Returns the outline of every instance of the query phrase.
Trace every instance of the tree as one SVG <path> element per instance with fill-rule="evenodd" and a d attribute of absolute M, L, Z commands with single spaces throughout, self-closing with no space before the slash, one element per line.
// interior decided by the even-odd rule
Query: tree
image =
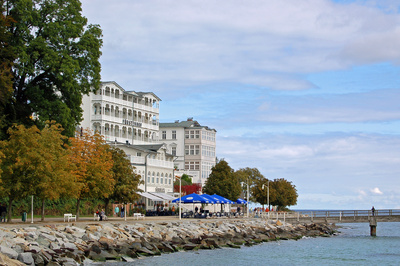
<path fill-rule="evenodd" d="M 38 167 L 35 178 L 36 182 L 33 195 L 37 196 L 42 201 L 41 216 L 41 220 L 44 221 L 45 211 L 45 200 L 55 200 L 61 197 L 70 197 L 76 194 L 78 186 L 75 183 L 75 177 L 73 174 L 73 166 L 69 162 L 69 151 L 65 145 L 66 137 L 61 134 L 63 130 L 60 124 L 56 124 L 54 121 L 47 124 L 43 130 L 41 130 L 40 147 L 38 151 L 43 159 L 40 166 Z"/>
<path fill-rule="evenodd" d="M 77 219 L 79 219 L 79 211 L 80 201 L 85 198 L 108 198 L 113 192 L 115 182 L 112 170 L 113 164 L 112 155 L 109 151 L 109 148 L 102 136 L 97 133 L 93 135 L 87 130 L 83 130 L 82 134 L 70 139 L 71 146 L 70 147 L 71 151 L 70 162 L 75 168 L 74 173 L 78 187 L 78 191 L 75 197 L 77 198 L 76 213 Z"/>
<path fill-rule="evenodd" d="M 1 150 L 5 156 L 1 164 L 3 175 L 1 176 L 2 186 L 0 191 L 2 195 L 9 198 L 8 219 L 11 219 L 11 209 L 12 203 L 16 200 L 22 199 L 30 195 L 36 195 L 42 202 L 42 220 L 44 220 L 44 203 L 45 199 L 53 200 L 58 198 L 62 195 L 67 195 L 74 192 L 74 177 L 71 173 L 71 167 L 68 163 L 68 152 L 64 145 L 64 138 L 61 134 L 62 129 L 59 124 L 52 123 L 48 123 L 45 128 L 41 131 L 35 126 L 28 128 L 22 125 L 16 126 L 9 129 L 9 139 L 0 142 L 0 146 Z"/>
<path fill-rule="evenodd" d="M 272 205 L 276 205 L 281 209 L 286 209 L 286 207 L 296 205 L 297 203 L 297 198 L 298 196 L 296 188 L 292 183 L 282 178 L 280 179 L 276 179 L 271 183 L 270 181 L 270 204 Z"/>
<path fill-rule="evenodd" d="M 6 103 L 10 102 L 13 89 L 12 82 L 13 75 L 12 74 L 12 66 L 15 59 L 15 55 L 12 48 L 9 44 L 10 39 L 11 35 L 7 28 L 11 25 L 12 19 L 4 14 L 4 1 L 0 0 L 0 128 L 5 127 L 5 118 L 4 112 Z M 5 137 L 4 131 L 0 132 L 0 139 L 4 139 Z"/>
<path fill-rule="evenodd" d="M 237 177 L 234 173 L 234 170 L 230 167 L 226 161 L 222 159 L 212 168 L 212 171 L 203 188 L 203 192 L 210 195 L 217 194 L 233 201 L 237 200 L 240 194 L 241 189 L 239 181 Z"/>
<path fill-rule="evenodd" d="M 110 153 L 112 157 L 113 165 L 111 170 L 113 174 L 113 179 L 115 180 L 115 184 L 113 192 L 105 199 L 106 204 L 105 208 L 107 211 L 107 207 L 110 200 L 115 200 L 121 202 L 133 202 L 141 197 L 135 192 L 142 191 L 138 189 L 139 185 L 143 183 L 140 176 L 134 172 L 134 168 L 127 157 L 126 153 L 122 150 L 118 148 L 111 146 L 106 147 Z"/>
<path fill-rule="evenodd" d="M 265 178 L 260 172 L 257 168 L 253 168 L 245 167 L 247 168 L 242 168 L 236 171 L 235 173 L 239 181 L 242 185 L 242 191 L 244 195 L 247 195 L 247 183 L 249 186 L 249 188 L 252 192 L 252 189 L 256 184 L 257 181 L 265 179 Z M 249 198 L 248 195 L 247 198 Z"/>
<path fill-rule="evenodd" d="M 268 179 L 263 178 L 259 178 L 255 180 L 254 184 L 251 189 L 251 196 L 252 200 L 261 204 L 262 205 L 264 205 L 268 203 Z M 270 196 L 271 194 L 271 182 L 269 182 L 270 187 L 269 190 Z"/>
<path fill-rule="evenodd" d="M 17 57 L 12 67 L 13 81 L 13 93 L 12 100 L 8 101 L 4 113 L 7 117 L 8 127 L 13 123 L 22 124 L 29 126 L 34 124 L 43 129 L 46 120 L 55 120 L 63 126 L 65 135 L 73 137 L 76 125 L 82 120 L 82 111 L 81 107 L 82 95 L 89 93 L 92 87 L 97 88 L 100 82 L 100 67 L 99 59 L 101 55 L 100 49 L 102 45 L 102 33 L 99 25 L 87 25 L 87 19 L 82 16 L 81 2 L 77 0 L 7 0 L 2 6 L 13 19 L 7 31 L 11 34 L 9 43 Z"/>

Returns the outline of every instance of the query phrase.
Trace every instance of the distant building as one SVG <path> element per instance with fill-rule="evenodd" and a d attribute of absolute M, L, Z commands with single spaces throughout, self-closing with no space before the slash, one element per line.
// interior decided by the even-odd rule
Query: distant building
<path fill-rule="evenodd" d="M 167 152 L 175 156 L 174 164 L 175 170 L 176 168 L 175 174 L 180 175 L 184 173 L 192 177 L 193 183 L 200 183 L 204 185 L 211 172 L 211 168 L 216 164 L 216 130 L 200 124 L 192 118 L 188 118 L 187 121 L 176 121 L 173 123 L 159 123 L 160 133 L 160 142 L 165 143 L 167 147 Z"/>
<path fill-rule="evenodd" d="M 151 92 L 143 92 L 127 91 L 115 82 L 111 81 L 109 82 L 102 82 L 98 91 L 88 95 L 84 95 L 82 103 L 83 113 L 83 120 L 80 126 L 83 128 L 88 128 L 103 135 L 106 141 L 124 150 L 130 160 L 132 165 L 136 167 L 136 173 L 141 175 L 144 183 L 139 188 L 146 192 L 156 193 L 160 198 L 164 192 L 172 195 L 173 191 L 174 166 L 173 162 L 174 156 L 167 152 L 167 147 L 159 142 L 159 103 L 161 99 Z M 147 205 L 150 209 L 157 197 L 152 196 L 147 193 Z"/>

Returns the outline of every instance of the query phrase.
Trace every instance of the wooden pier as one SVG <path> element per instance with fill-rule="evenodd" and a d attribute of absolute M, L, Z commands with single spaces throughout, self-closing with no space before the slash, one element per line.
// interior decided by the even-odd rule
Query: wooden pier
<path fill-rule="evenodd" d="M 262 213 L 261 218 L 269 219 L 274 220 L 274 219 L 294 224 L 297 223 L 313 222 L 318 223 L 324 222 L 327 223 L 369 223 L 370 225 L 371 236 L 375 236 L 376 232 L 377 222 L 400 222 L 400 209 L 384 209 L 382 210 L 376 210 L 373 212 L 370 210 L 343 210 L 321 211 L 312 211 L 290 212 L 272 212 Z"/>

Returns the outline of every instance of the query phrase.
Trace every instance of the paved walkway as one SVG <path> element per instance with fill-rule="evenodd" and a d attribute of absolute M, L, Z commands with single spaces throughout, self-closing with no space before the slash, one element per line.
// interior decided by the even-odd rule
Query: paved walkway
<path fill-rule="evenodd" d="M 39 226 L 55 224 L 76 225 L 97 224 L 110 222 L 117 223 L 135 223 L 158 222 L 183 221 L 189 221 L 198 220 L 210 222 L 219 220 L 223 219 L 227 219 L 231 220 L 236 219 L 242 220 L 247 218 L 221 218 L 209 219 L 187 218 L 182 218 L 180 221 L 179 216 L 150 216 L 143 219 L 136 220 L 136 218 L 130 217 L 123 218 L 117 217 L 110 217 L 105 221 L 100 221 L 94 220 L 93 216 L 91 217 L 81 217 L 76 221 L 64 222 L 64 217 L 55 217 L 47 218 L 43 221 L 39 218 L 34 217 L 33 224 L 30 217 L 28 215 L 27 221 L 23 223 L 21 219 L 13 219 L 11 223 L 0 223 L 0 227 L 12 228 L 23 227 L 34 225 L 33 226 L 37 225 Z"/>

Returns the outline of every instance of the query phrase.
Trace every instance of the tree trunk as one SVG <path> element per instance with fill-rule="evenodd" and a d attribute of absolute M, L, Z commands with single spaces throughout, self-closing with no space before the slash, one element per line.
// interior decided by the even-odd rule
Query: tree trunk
<path fill-rule="evenodd" d="M 110 200 L 108 198 L 104 200 L 105 202 L 105 212 L 106 216 L 108 216 L 107 211 Z"/>
<path fill-rule="evenodd" d="M 76 212 L 76 220 L 78 221 L 79 220 L 79 216 L 80 204 L 81 199 L 77 199 Z"/>
<path fill-rule="evenodd" d="M 45 215 L 45 201 L 43 198 L 42 202 L 41 211 L 41 221 L 44 221 Z"/>
<path fill-rule="evenodd" d="M 10 221 L 11 223 L 12 211 L 12 205 L 13 199 L 10 198 L 8 204 L 7 219 L 8 224 Z"/>

